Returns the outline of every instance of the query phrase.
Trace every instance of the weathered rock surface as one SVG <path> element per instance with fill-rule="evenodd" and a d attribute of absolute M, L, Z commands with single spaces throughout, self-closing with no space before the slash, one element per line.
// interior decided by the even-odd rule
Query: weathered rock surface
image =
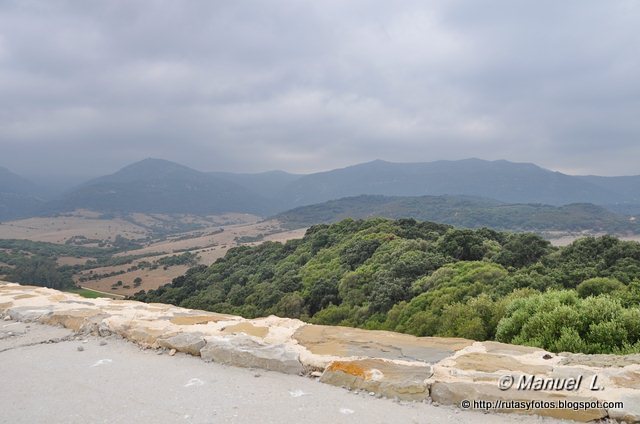
<path fill-rule="evenodd" d="M 395 360 L 418 361 L 426 363 L 435 363 L 451 355 L 455 352 L 473 344 L 473 341 L 464 339 L 454 338 L 416 337 L 411 335 L 382 331 L 375 331 L 344 327 L 315 325 L 306 325 L 297 330 L 293 336 L 296 341 L 314 354 L 323 355 L 333 355 L 351 357 L 371 357 Z"/>
<path fill-rule="evenodd" d="M 291 374 L 312 373 L 325 383 L 370 392 L 378 395 L 409 400 L 431 399 L 436 402 L 461 406 L 462 400 L 525 401 L 615 401 L 624 403 L 606 410 L 598 407 L 556 409 L 536 407 L 526 410 L 494 404 L 488 411 L 530 413 L 586 421 L 607 417 L 631 423 L 640 423 L 640 356 L 554 354 L 535 348 L 453 338 L 416 337 L 404 334 L 339 327 L 309 325 L 301 321 L 273 316 L 251 320 L 236 316 L 186 309 L 168 305 L 102 298 L 90 299 L 49 289 L 0 282 L 0 319 L 7 317 L 23 323 L 35 321 L 45 324 L 62 326 L 76 333 L 90 333 L 101 336 L 116 334 L 145 348 L 164 348 L 201 357 L 205 360 L 242 367 L 259 368 Z M 582 377 L 585 382 L 575 390 L 518 390 L 514 387 L 502 391 L 498 385 L 504 376 L 518 378 L 523 375 L 531 377 L 565 379 Z M 10 348 L 16 328 L 1 332 L 1 342 Z M 591 390 L 587 381 L 597 377 L 599 390 Z"/>
<path fill-rule="evenodd" d="M 404 400 L 425 400 L 429 395 L 427 380 L 433 374 L 431 365 L 403 365 L 380 359 L 364 359 L 351 361 L 334 361 L 326 368 L 320 379 L 324 383 L 377 393 L 390 398 L 398 398 Z"/>
<path fill-rule="evenodd" d="M 495 385 L 464 382 L 436 382 L 431 387 L 431 398 L 438 403 L 449 405 L 459 405 L 463 400 L 504 401 L 504 405 L 497 405 L 489 410 L 500 412 L 516 412 L 541 415 L 564 419 L 569 419 L 582 422 L 587 422 L 607 417 L 607 411 L 603 409 L 589 409 L 585 410 L 563 409 L 527 408 L 516 409 L 510 408 L 508 402 L 517 401 L 524 403 L 530 401 L 545 401 L 549 402 L 561 400 L 577 402 L 592 401 L 596 399 L 576 396 L 568 396 L 563 394 L 531 391 L 501 391 Z"/>
<path fill-rule="evenodd" d="M 631 365 L 640 365 L 640 354 L 625 355 L 601 354 L 596 354 L 592 355 L 582 354 L 564 353 L 560 363 L 564 365 L 580 365 L 584 366 L 605 368 L 606 367 L 625 367 Z"/>
<path fill-rule="evenodd" d="M 500 371 L 509 371 L 521 373 L 541 374 L 552 372 L 552 367 L 548 365 L 543 365 L 521 362 L 517 356 L 500 355 L 489 353 L 472 352 L 467 354 L 461 355 L 456 358 L 455 363 L 456 368 L 464 370 L 473 370 L 492 373 Z"/>
<path fill-rule="evenodd" d="M 623 394 L 615 400 L 623 402 L 625 408 L 612 408 L 608 410 L 609 417 L 619 421 L 619 422 L 636 423 L 640 422 L 640 394 L 636 393 L 632 393 L 628 394 Z"/>
<path fill-rule="evenodd" d="M 201 333 L 193 332 L 195 333 L 183 333 L 167 338 L 158 339 L 159 346 L 169 349 L 174 349 L 179 352 L 190 354 L 196 356 L 200 356 L 200 350 L 204 347 L 206 343 Z"/>
<path fill-rule="evenodd" d="M 299 359 L 299 354 L 292 348 L 283 344 L 274 345 L 259 342 L 249 336 L 243 335 L 236 335 L 232 336 L 208 338 L 206 346 L 200 350 L 200 354 L 205 361 L 213 361 L 218 363 L 249 368 L 260 368 L 290 374 L 299 374 L 303 373 L 303 367 Z"/>
<path fill-rule="evenodd" d="M 240 322 L 242 323 L 234 324 L 226 327 L 221 331 L 225 334 L 238 334 L 243 333 L 252 336 L 262 338 L 266 337 L 270 328 L 263 326 L 257 326 L 248 322 Z"/>

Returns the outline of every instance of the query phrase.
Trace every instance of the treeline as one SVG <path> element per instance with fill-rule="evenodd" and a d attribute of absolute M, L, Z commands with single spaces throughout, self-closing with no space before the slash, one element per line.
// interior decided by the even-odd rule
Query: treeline
<path fill-rule="evenodd" d="M 76 286 L 72 278 L 75 268 L 71 266 L 58 266 L 57 257 L 64 256 L 80 257 L 99 254 L 103 257 L 110 256 L 110 252 L 97 248 L 83 246 L 67 245 L 16 239 L 0 239 L 0 262 L 7 265 L 0 266 L 0 275 L 4 275 L 7 280 L 23 284 L 36 285 L 57 289 L 66 289 Z"/>
<path fill-rule="evenodd" d="M 140 292 L 135 297 L 141 301 L 170 303 L 186 307 L 253 317 L 273 314 L 301 319 L 315 323 L 392 330 L 423 336 L 455 336 L 536 346 L 551 350 L 593 353 L 613 352 L 617 353 L 640 352 L 640 244 L 611 237 L 583 238 L 566 247 L 556 248 L 534 234 L 497 232 L 486 228 L 473 230 L 407 219 L 393 221 L 385 219 L 355 220 L 348 219 L 335 224 L 311 226 L 304 238 L 284 243 L 266 242 L 258 246 L 234 248 L 210 267 L 194 267 L 170 284 L 148 293 Z"/>
<path fill-rule="evenodd" d="M 402 197 L 364 195 L 345 198 L 312 205 L 299 207 L 274 216 L 287 228 L 302 228 L 315 224 L 336 222 L 349 217 L 362 219 L 374 217 L 396 218 L 411 218 L 424 221 L 433 221 L 466 228 L 480 228 L 485 227 L 505 231 L 531 231 L 535 232 L 558 231 L 582 231 L 616 233 L 640 233 L 640 223 L 601 207 L 591 204 L 571 204 L 563 206 L 555 206 L 539 204 L 509 204 L 490 199 L 466 196 L 436 196 Z"/>

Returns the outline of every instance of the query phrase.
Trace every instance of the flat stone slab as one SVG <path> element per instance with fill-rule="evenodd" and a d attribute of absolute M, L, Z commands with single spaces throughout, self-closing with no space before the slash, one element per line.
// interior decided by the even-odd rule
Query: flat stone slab
<path fill-rule="evenodd" d="M 261 326 L 257 326 L 251 323 L 247 322 L 240 322 L 242 323 L 234 324 L 226 327 L 221 331 L 225 334 L 237 334 L 242 333 L 256 337 L 263 338 L 267 335 L 269 331 L 268 327 Z"/>
<path fill-rule="evenodd" d="M 473 341 L 459 338 L 416 337 L 411 335 L 382 331 L 375 331 L 335 326 L 307 325 L 295 331 L 293 338 L 299 343 L 314 354 L 347 357 L 364 357 L 411 361 L 418 361 L 430 364 L 436 363 L 458 351 L 473 344 Z"/>
<path fill-rule="evenodd" d="M 538 353 L 542 356 L 546 353 L 543 349 L 534 347 L 517 345 L 512 345 L 498 342 L 490 341 L 484 341 L 482 343 L 487 353 L 501 354 L 513 356 L 517 356 L 534 354 Z"/>
<path fill-rule="evenodd" d="M 434 374 L 430 365 L 401 365 L 388 361 L 377 359 L 365 359 L 350 361 L 334 361 L 325 370 L 320 379 L 321 382 L 336 386 L 362 390 L 375 393 L 390 398 L 396 398 L 413 401 L 426 399 L 429 395 L 427 380 Z"/>
<path fill-rule="evenodd" d="M 233 318 L 233 316 L 213 313 L 208 314 L 186 315 L 177 315 L 171 318 L 171 322 L 178 325 L 190 325 L 207 324 L 210 322 L 217 322 L 227 320 Z"/>
<path fill-rule="evenodd" d="M 204 360 L 247 368 L 258 368 L 290 374 L 302 374 L 304 369 L 299 359 L 298 353 L 290 347 L 285 345 L 274 345 L 261 343 L 246 335 L 237 335 L 239 336 L 217 337 L 208 338 L 205 346 L 201 349 L 200 354 Z"/>
<path fill-rule="evenodd" d="M 610 418 L 617 420 L 620 422 L 631 423 L 640 423 L 640 394 L 636 393 L 621 394 L 616 400 L 623 402 L 624 406 L 622 409 L 612 408 L 607 411 Z"/>
<path fill-rule="evenodd" d="M 202 333 L 181 333 L 171 337 L 158 339 L 158 344 L 162 347 L 169 349 L 175 349 L 176 351 L 196 356 L 200 356 L 200 350 L 204 347 L 206 343 Z"/>
<path fill-rule="evenodd" d="M 625 367 L 631 365 L 640 365 L 640 354 L 624 355 L 602 354 L 596 354 L 590 355 L 584 354 L 564 353 L 560 363 L 563 365 L 579 365 L 593 367 L 599 367 L 603 368 L 610 367 Z"/>
<path fill-rule="evenodd" d="M 487 353 L 474 352 L 458 356 L 455 360 L 455 367 L 464 370 L 473 370 L 483 372 L 493 373 L 499 371 L 508 371 L 533 374 L 545 374 L 551 372 L 553 368 L 548 365 L 543 365 L 521 362 L 517 357 Z"/>
<path fill-rule="evenodd" d="M 556 393 L 529 391 L 500 391 L 496 385 L 461 382 L 436 382 L 431 385 L 430 393 L 432 400 L 445 405 L 460 405 L 463 400 L 503 401 L 507 402 L 512 401 L 540 401 L 555 402 L 562 400 L 577 402 L 588 402 L 596 400 L 595 397 L 590 398 L 586 397 Z M 524 408 L 520 409 L 507 408 L 505 403 L 504 407 L 491 408 L 492 412 L 513 412 L 523 414 L 534 414 L 583 422 L 598 420 L 608 416 L 607 410 L 601 409 L 589 409 L 585 410 L 565 409 Z"/>

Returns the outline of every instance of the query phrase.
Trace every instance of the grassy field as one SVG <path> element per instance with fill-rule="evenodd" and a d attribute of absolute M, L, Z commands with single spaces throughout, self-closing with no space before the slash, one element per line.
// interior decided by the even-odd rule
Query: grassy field
<path fill-rule="evenodd" d="M 122 298 L 122 296 L 112 295 L 105 293 L 100 292 L 85 288 L 76 289 L 68 290 L 68 292 L 74 293 L 86 298 L 118 298 L 116 299 Z"/>

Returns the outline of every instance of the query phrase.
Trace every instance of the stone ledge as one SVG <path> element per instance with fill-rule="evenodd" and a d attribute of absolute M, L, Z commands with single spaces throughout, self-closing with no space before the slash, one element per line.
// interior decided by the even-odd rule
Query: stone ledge
<path fill-rule="evenodd" d="M 419 401 L 426 400 L 429 396 L 429 388 L 426 380 L 433 375 L 432 367 L 428 365 L 408 365 L 398 364 L 391 361 L 379 359 L 363 359 L 350 361 L 334 361 L 323 372 L 320 381 L 329 384 L 367 391 L 391 398 Z"/>
<path fill-rule="evenodd" d="M 371 331 L 351 328 L 310 325 L 298 320 L 272 316 L 250 320 L 235 316 L 181 308 L 173 306 L 103 298 L 86 299 L 77 295 L 44 288 L 0 282 L 0 315 L 22 322 L 36 321 L 45 324 L 63 326 L 77 333 L 91 333 L 102 336 L 116 334 L 145 348 L 166 348 L 228 365 L 266 369 L 285 373 L 321 375 L 320 382 L 365 391 L 382 396 L 415 401 L 432 400 L 440 403 L 458 405 L 463 400 L 527 400 L 624 401 L 623 409 L 558 410 L 546 409 L 526 412 L 581 421 L 589 421 L 609 417 L 631 423 L 640 423 L 640 362 L 637 356 L 553 354 L 535 348 L 453 338 L 418 337 L 383 331 Z M 572 392 L 547 390 L 536 391 L 498 390 L 498 380 L 505 375 L 519 376 L 524 374 L 547 378 L 598 377 L 598 383 L 606 390 L 590 391 L 587 384 Z M 501 412 L 525 412 L 516 410 L 505 410 Z"/>

